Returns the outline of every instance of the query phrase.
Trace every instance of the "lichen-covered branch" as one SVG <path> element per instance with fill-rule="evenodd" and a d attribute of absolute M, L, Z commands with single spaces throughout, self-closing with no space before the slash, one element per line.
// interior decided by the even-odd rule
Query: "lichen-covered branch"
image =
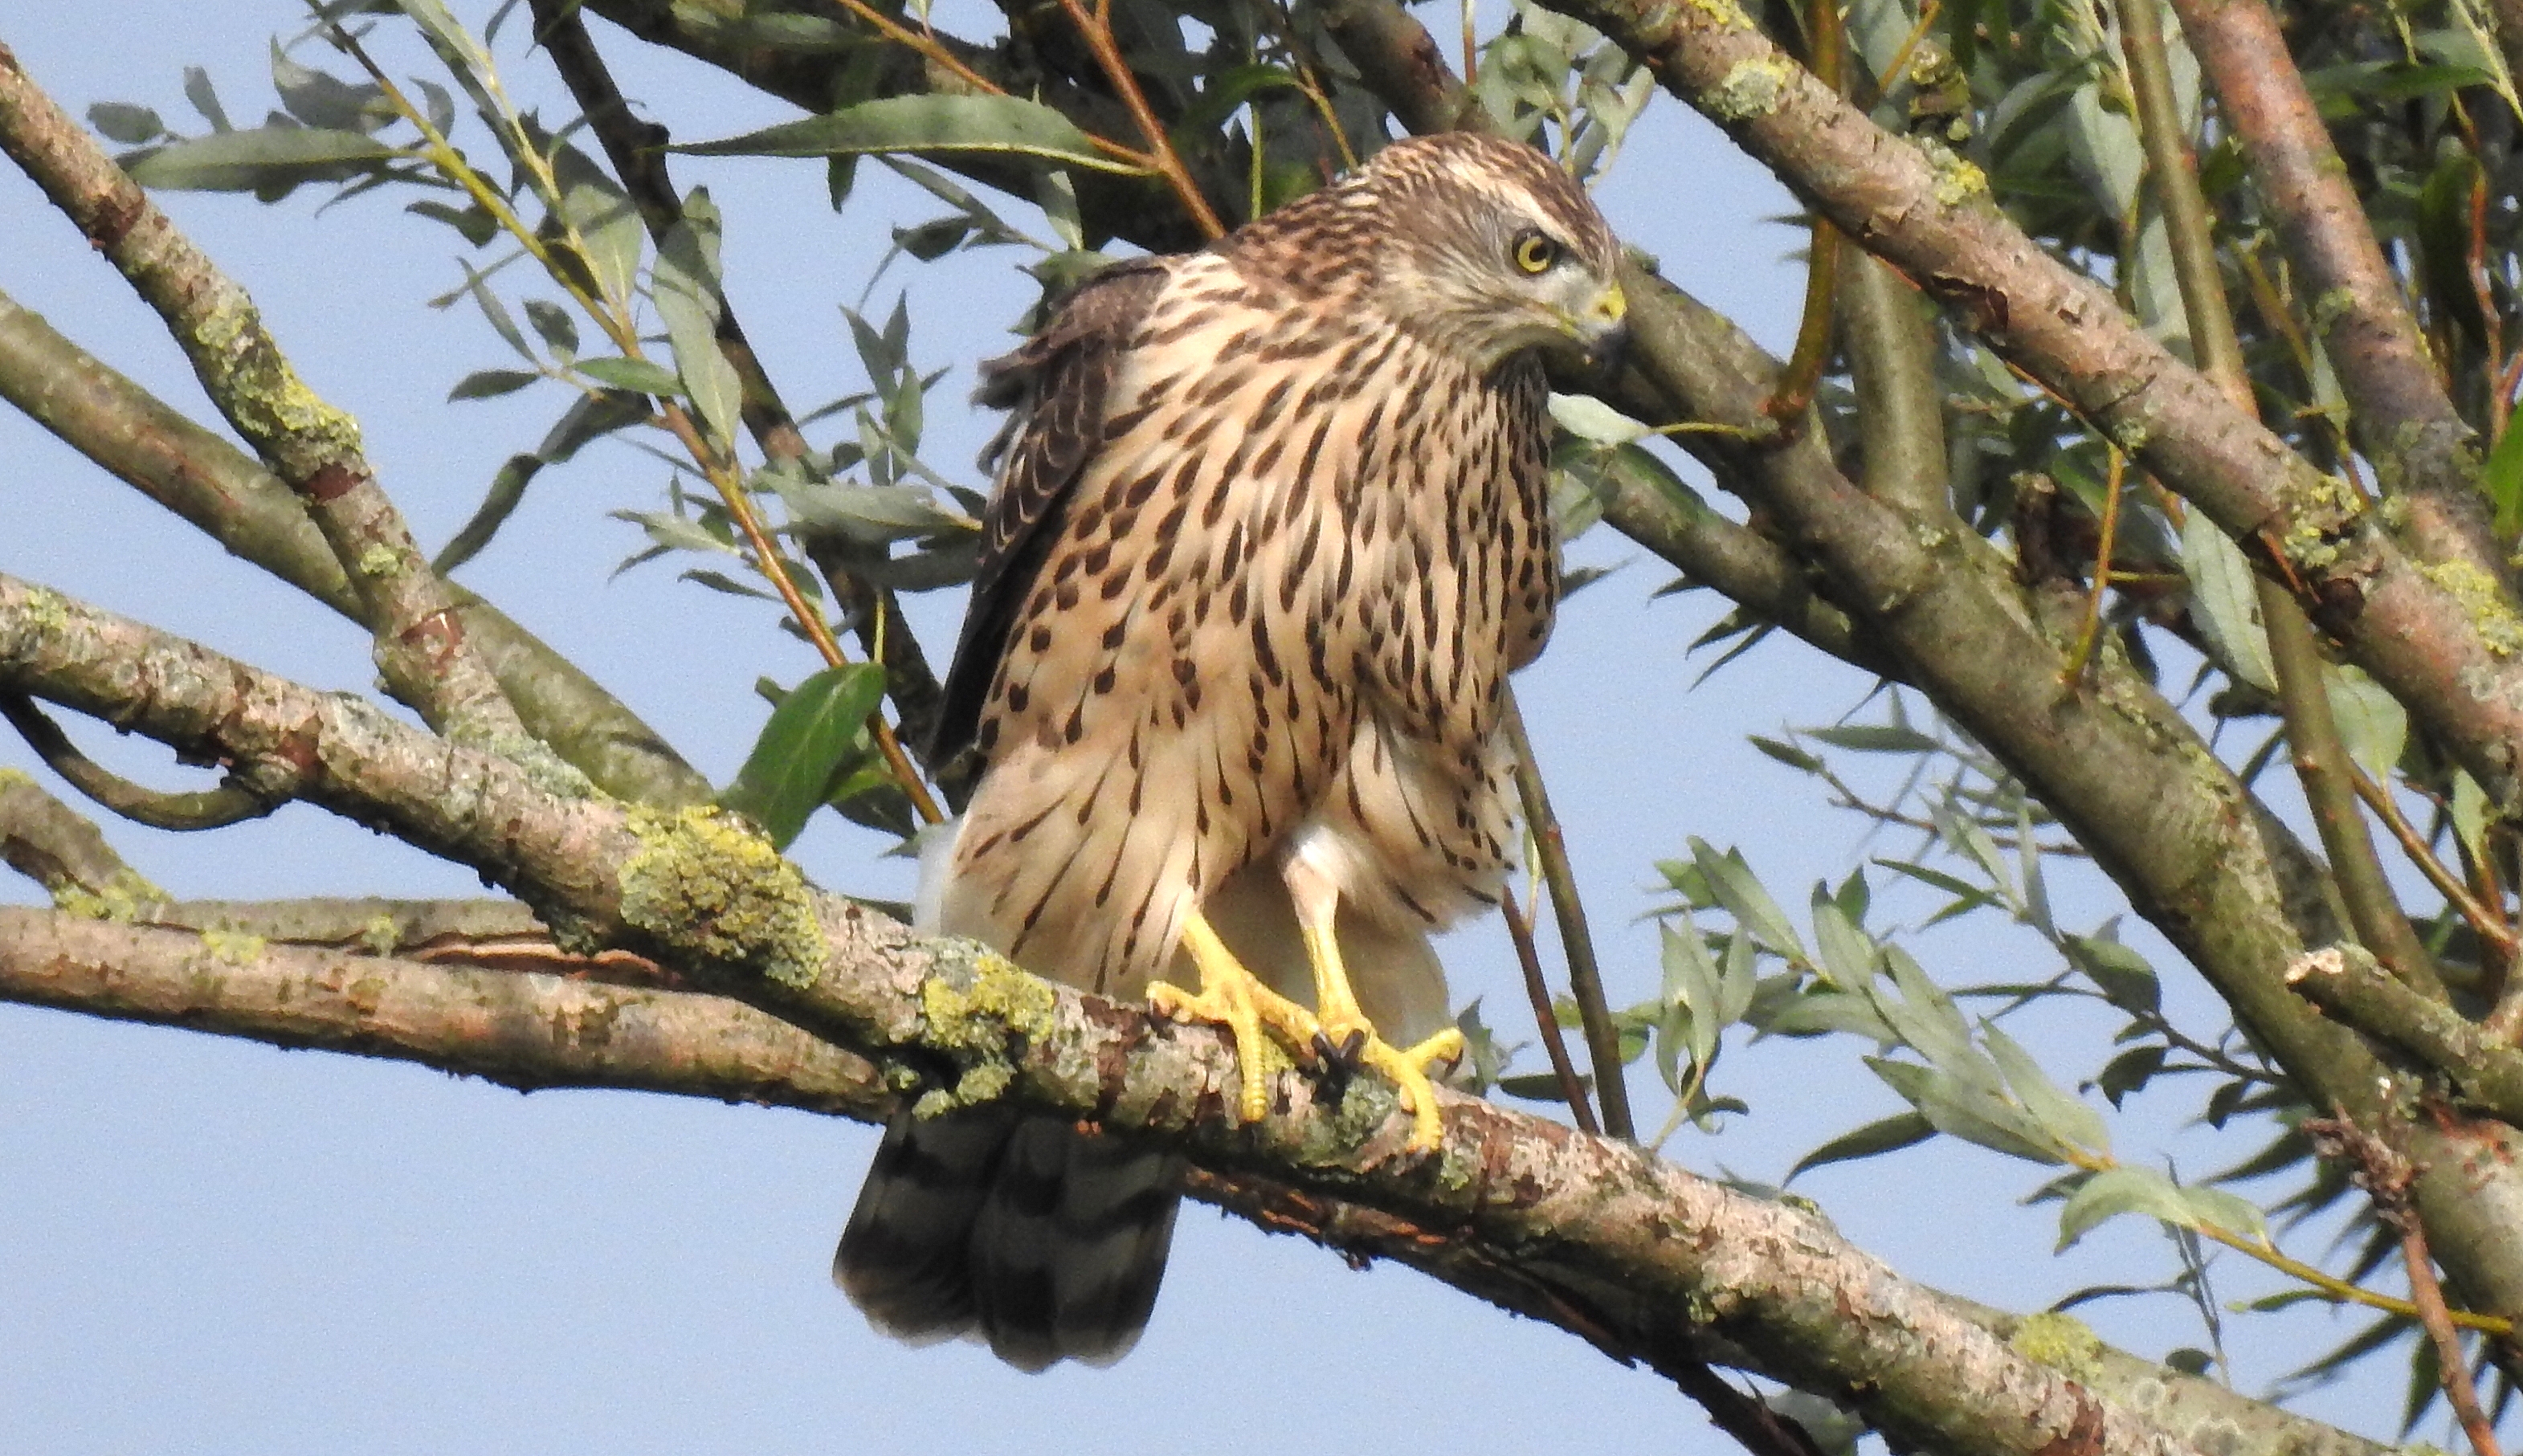
<path fill-rule="evenodd" d="M 2523 1053 L 2500 1043 L 2454 1009 L 2394 979 L 2361 947 L 2328 947 L 2300 958 L 2287 971 L 2288 984 L 2342 1023 L 2399 1049 L 2446 1078 L 2462 1100 L 2478 1104 L 2508 1123 L 2523 1128 Z"/>
<path fill-rule="evenodd" d="M 0 145 L 160 315 L 213 400 L 272 470 L 297 493 L 342 566 L 373 633 L 379 668 L 394 693 L 435 726 L 520 753 L 534 750 L 489 668 L 468 645 L 451 594 L 429 565 L 363 455 L 357 422 L 312 392 L 265 329 L 252 299 L 191 243 L 81 127 L 33 82 L 7 48 L 0 45 Z"/>
<path fill-rule="evenodd" d="M 2185 36 L 2216 92 L 2220 116 L 2243 150 L 2254 185 L 2299 276 L 2311 318 L 2352 408 L 2359 449 L 2375 462 L 2383 485 L 2403 497 L 2406 538 L 2431 564 L 2458 563 L 2492 584 L 2506 576 L 2478 485 L 2479 445 L 2446 390 L 2345 165 L 2289 51 L 2275 13 L 2261 0 L 2173 0 Z"/>
<path fill-rule="evenodd" d="M 1794 1210 L 1743 1198 L 1626 1147 L 1450 1093 L 1441 1098 L 1445 1136 L 1435 1156 L 1403 1157 L 1409 1125 L 1391 1090 L 1361 1077 L 1337 1098 L 1291 1070 L 1272 1079 L 1272 1111 L 1257 1125 L 1229 1124 L 1235 1074 L 1227 1042 L 1214 1028 L 1179 1026 L 1030 977 L 969 943 L 915 941 L 901 925 L 815 892 L 750 828 L 710 809 L 668 815 L 547 792 L 511 762 L 429 737 L 348 696 L 318 694 L 40 587 L 0 576 L 0 683 L 119 722 L 183 750 L 226 759 L 275 785 L 473 868 L 530 901 L 570 946 L 618 945 L 879 1062 L 924 1073 L 937 1102 L 1007 1096 L 1167 1140 L 1210 1169 L 1262 1171 L 1318 1193 L 1368 1203 L 1442 1240 L 1489 1251 L 1581 1309 L 1617 1311 L 1620 1345 L 1686 1350 L 1711 1335 L 1738 1349 L 1752 1369 L 1843 1398 L 1896 1440 L 1966 1453 L 2037 1452 L 2064 1438 L 2111 1452 L 2187 1450 L 2173 1435 L 2015 1350 Z"/>
<path fill-rule="evenodd" d="M 0 396 L 107 471 L 205 532 L 232 554 L 262 568 L 350 619 L 366 625 L 365 606 L 300 502 L 278 479 L 220 436 L 201 426 L 77 347 L 33 312 L 0 293 Z M 450 584 L 466 638 L 485 659 L 531 732 L 609 793 L 662 808 L 706 801 L 711 786 L 624 704 L 497 608 Z"/>
<path fill-rule="evenodd" d="M 2352 490 L 2300 457 L 2119 310 L 2105 288 L 2046 253 L 1992 205 L 1977 169 L 1954 155 L 1882 130 L 1779 50 L 1731 0 L 1677 6 L 1645 0 L 1552 0 L 1552 8 L 1603 31 L 1652 70 L 1667 89 L 1706 113 L 1818 211 L 1945 305 L 1964 324 L 2076 408 L 2156 476 L 2194 501 L 2248 548 L 2283 562 L 2320 623 L 2505 803 L 2523 797 L 2523 623 L 2496 582 L 2411 559 Z"/>

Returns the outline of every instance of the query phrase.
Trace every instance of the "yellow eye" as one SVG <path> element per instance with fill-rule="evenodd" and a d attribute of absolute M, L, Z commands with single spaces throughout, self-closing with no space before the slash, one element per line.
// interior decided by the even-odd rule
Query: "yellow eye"
<path fill-rule="evenodd" d="M 1537 231 L 1527 231 L 1518 235 L 1512 246 L 1511 255 L 1516 266 L 1526 273 L 1538 275 L 1549 269 L 1558 258 L 1560 248 L 1552 239 Z"/>

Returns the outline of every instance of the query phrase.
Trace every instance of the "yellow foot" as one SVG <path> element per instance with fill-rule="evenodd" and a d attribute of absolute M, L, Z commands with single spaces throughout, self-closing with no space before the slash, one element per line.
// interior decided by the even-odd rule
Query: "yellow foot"
<path fill-rule="evenodd" d="M 1172 1018 L 1219 1023 L 1230 1029 L 1236 1045 L 1240 1081 L 1237 1121 L 1260 1121 L 1269 1107 L 1264 1083 L 1264 1030 L 1273 1031 L 1284 1045 L 1301 1049 L 1312 1045 L 1321 1029 L 1311 1013 L 1262 984 L 1235 958 L 1197 910 L 1186 922 L 1182 944 L 1201 972 L 1202 988 L 1197 995 L 1161 981 L 1148 986 L 1148 1000 L 1154 1010 Z"/>
<path fill-rule="evenodd" d="M 1457 1062 L 1466 1047 L 1460 1031 L 1450 1027 L 1407 1049 L 1398 1049 L 1382 1039 L 1364 1018 L 1354 1015 L 1322 1026 L 1323 1043 L 1346 1064 L 1373 1066 L 1396 1084 L 1403 1106 L 1413 1114 L 1413 1128 L 1404 1150 L 1413 1153 L 1433 1151 L 1442 1139 L 1429 1068 Z"/>

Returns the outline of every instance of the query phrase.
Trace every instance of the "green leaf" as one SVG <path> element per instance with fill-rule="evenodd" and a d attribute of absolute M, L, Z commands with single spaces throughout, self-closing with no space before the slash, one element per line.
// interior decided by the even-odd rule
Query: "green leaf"
<path fill-rule="evenodd" d="M 250 191 L 275 186 L 284 190 L 301 182 L 346 177 L 404 155 L 404 150 L 357 131 L 277 125 L 239 131 L 231 130 L 168 144 L 127 161 L 125 170 L 142 186 L 163 190 Z"/>
<path fill-rule="evenodd" d="M 102 102 L 89 106 L 86 115 L 90 125 L 109 140 L 125 145 L 140 145 L 154 141 L 169 132 L 157 112 L 147 107 L 118 102 Z"/>
<path fill-rule="evenodd" d="M 1540 1073 L 1512 1075 L 1499 1078 L 1495 1084 L 1498 1091 L 1520 1100 L 1564 1105 L 1566 1101 L 1563 1088 L 1555 1073 Z M 1581 1075 L 1581 1083 L 1591 1081 Z"/>
<path fill-rule="evenodd" d="M 1864 1062 L 1915 1107 L 1938 1131 L 1994 1151 L 2042 1164 L 2056 1165 L 2063 1160 L 2039 1129 L 2022 1109 L 2006 1102 L 1995 1088 L 1949 1074 L 1945 1069 L 1869 1057 Z"/>
<path fill-rule="evenodd" d="M 2140 954 L 2118 941 L 2071 934 L 2063 938 L 2071 962 L 2096 985 L 2110 1004 L 2132 1014 L 2154 1016 L 2160 1005 L 2161 988 L 2155 971 Z"/>
<path fill-rule="evenodd" d="M 528 300 L 522 305 L 529 322 L 550 350 L 564 359 L 574 357 L 579 348 L 579 339 L 575 319 L 565 307 L 547 300 Z"/>
<path fill-rule="evenodd" d="M 1652 434 L 1649 427 L 1624 414 L 1591 395 L 1566 395 L 1554 393 L 1548 397 L 1548 409 L 1552 419 L 1570 434 L 1597 446 L 1610 446 L 1631 444 Z"/>
<path fill-rule="evenodd" d="M 683 386 L 675 374 L 649 360 L 613 356 L 579 359 L 574 366 L 578 372 L 608 387 L 669 399 L 682 397 Z"/>
<path fill-rule="evenodd" d="M 1747 735 L 1747 741 L 1759 751 L 1776 761 L 1806 774 L 1818 774 L 1824 769 L 1823 760 L 1787 742 L 1759 735 Z"/>
<path fill-rule="evenodd" d="M 532 371 L 490 369 L 468 374 L 452 389 L 448 397 L 450 401 L 486 399 L 508 395 L 533 383 L 544 376 Z"/>
<path fill-rule="evenodd" d="M 2241 681 L 2266 692 L 2276 692 L 2275 672 L 2261 626 L 2253 570 L 2240 549 L 2202 510 L 2186 514 L 2181 528 L 2182 567 L 2191 585 L 2194 615 L 2223 668 Z"/>
<path fill-rule="evenodd" d="M 2378 783 L 2388 783 L 2401 759 L 2407 733 L 2407 713 L 2401 703 L 2388 691 L 2354 665 L 2324 666 L 2323 681 L 2343 744 L 2360 769 Z"/>
<path fill-rule="evenodd" d="M 2512 542 L 2523 530 L 2523 424 L 2510 417 L 2506 429 L 2500 434 L 2484 467 L 2483 485 L 2495 509 L 2494 530 L 2501 540 Z"/>
<path fill-rule="evenodd" d="M 582 243 L 580 253 L 599 293 L 611 303 L 627 305 L 635 295 L 639 270 L 647 243 L 646 225 L 629 198 L 611 177 L 575 148 L 560 147 L 552 159 L 553 171 L 561 192 L 557 211 Z"/>
<path fill-rule="evenodd" d="M 1720 854 L 1695 835 L 1689 840 L 1696 866 L 1712 893 L 1744 929 L 1768 949 L 1790 961 L 1810 961 L 1799 936 L 1777 904 L 1756 878 L 1738 850 Z"/>
<path fill-rule="evenodd" d="M 2451 816 L 2456 834 L 2463 846 L 2476 861 L 2485 861 L 2489 852 L 2485 838 L 2492 817 L 2490 800 L 2484 789 L 2466 770 L 2455 769 L 2453 775 Z"/>
<path fill-rule="evenodd" d="M 823 157 L 843 154 L 902 154 L 1013 153 L 1122 174 L 1143 174 L 1144 168 L 1104 156 L 1075 124 L 1050 107 L 1018 96 L 897 96 L 866 102 L 828 115 L 785 123 L 731 138 L 671 148 L 676 152 L 711 156 Z"/>
<path fill-rule="evenodd" d="M 2005 1077 L 2010 1090 L 2037 1123 L 2060 1147 L 2108 1156 L 2110 1147 L 2109 1133 L 2101 1115 L 2080 1100 L 2052 1081 L 2029 1054 L 1990 1021 L 1983 1019 L 1979 1025 L 1982 1044 Z"/>
<path fill-rule="evenodd" d="M 1816 966 L 1826 980 L 1847 990 L 1863 987 L 1873 979 L 1877 956 L 1875 944 L 1847 915 L 1822 881 L 1817 881 L 1812 896 L 1812 925 L 1821 955 Z"/>
<path fill-rule="evenodd" d="M 680 378 L 712 443 L 723 450 L 732 450 L 740 421 L 741 384 L 718 343 L 715 332 L 723 309 L 718 269 L 718 215 L 703 190 L 695 189 L 686 201 L 683 217 L 664 238 L 654 265 L 652 299 L 664 321 Z"/>
<path fill-rule="evenodd" d="M 1797 729 L 1803 734 L 1833 746 L 1856 752 L 1909 754 L 1932 752 L 1938 746 L 1934 739 L 1905 726 L 1893 725 L 1845 725 L 1833 727 Z"/>
<path fill-rule="evenodd" d="M 791 690 L 775 709 L 735 780 L 717 797 L 720 806 L 747 815 L 783 849 L 795 838 L 811 813 L 827 801 L 834 775 L 865 735 L 868 719 L 883 696 L 883 670 L 875 664 L 855 663 L 820 671 Z"/>
<path fill-rule="evenodd" d="M 2097 1075 L 2094 1084 L 2117 1108 L 2129 1093 L 2140 1090 L 2161 1070 L 2168 1056 L 2168 1049 L 2164 1045 L 2151 1043 L 2130 1048 L 2114 1057 Z"/>
<path fill-rule="evenodd" d="M 2147 1166 L 2118 1166 L 2090 1174 L 2064 1202 L 2060 1215 L 2060 1233 L 2057 1249 L 2065 1250 L 2106 1220 L 2126 1213 L 2140 1213 L 2181 1228 L 2197 1227 L 2197 1216 L 2183 1193 L 2166 1174 Z"/>
<path fill-rule="evenodd" d="M 1831 1140 L 1800 1158 L 1787 1172 L 1785 1182 L 1791 1183 L 1804 1172 L 1828 1164 L 1871 1157 L 1922 1143 L 1934 1135 L 1936 1129 L 1921 1114 L 1913 1110 L 1872 1122 Z"/>

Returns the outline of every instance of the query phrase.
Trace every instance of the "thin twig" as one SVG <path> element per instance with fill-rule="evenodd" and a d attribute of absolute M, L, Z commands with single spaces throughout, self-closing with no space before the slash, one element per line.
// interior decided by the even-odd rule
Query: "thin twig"
<path fill-rule="evenodd" d="M 1140 128 L 1150 150 L 1144 156 L 1166 180 L 1193 220 L 1211 240 L 1223 236 L 1226 230 L 1177 156 L 1163 122 L 1155 115 L 1110 27 L 1109 0 L 1101 0 L 1092 12 L 1079 0 L 1061 0 L 1062 5 Z M 843 0 L 857 9 L 862 0 Z"/>
<path fill-rule="evenodd" d="M 1618 1036 L 1604 996 L 1598 963 L 1566 850 L 1563 832 L 1551 808 L 1542 775 L 1511 686 L 1501 689 L 1501 727 L 1514 749 L 1517 785 L 1544 881 L 1547 885 L 1569 968 L 1571 995 L 1578 1005 L 1588 1046 L 1603 1130 L 1612 1137 L 1634 1141 L 1635 1128 L 1626 1088 Z"/>
<path fill-rule="evenodd" d="M 1569 1056 L 1554 1010 L 1530 922 L 1522 906 L 1511 892 L 1500 897 L 1500 906 L 1521 968 L 1524 984 L 1544 1048 L 1577 1128 L 1590 1135 L 1598 1135 L 1600 1130 L 1582 1080 Z"/>
<path fill-rule="evenodd" d="M 270 815 L 280 803 L 233 781 L 201 791 L 164 792 L 144 788 L 106 770 L 84 755 L 34 702 L 24 693 L 0 690 L 0 718 L 14 728 L 46 766 L 84 795 L 118 815 L 152 827 L 179 831 L 218 828 Z"/>
<path fill-rule="evenodd" d="M 2383 822 L 2414 865 L 2487 946 L 2502 957 L 2511 958 L 2523 943 L 2502 916 L 2473 896 L 2456 873 L 2443 863 L 2386 789 L 2351 762 L 2350 768 L 2356 793 Z"/>
<path fill-rule="evenodd" d="M 1763 412 L 1788 430 L 1794 430 L 1811 402 L 1831 354 L 1840 239 L 1836 228 L 1818 211 L 1811 215 L 1806 287 L 1798 333 L 1790 357 Z M 1818 79 L 1836 92 L 1843 92 L 1843 45 L 1836 0 L 1809 0 L 1810 68 Z"/>
<path fill-rule="evenodd" d="M 2348 1164 L 2352 1180 L 2370 1196 L 2378 1219 L 2399 1233 L 2416 1318 L 2435 1347 L 2440 1383 L 2477 1456 L 2501 1456 L 2492 1426 L 2479 1402 L 2467 1360 L 2434 1271 L 2422 1227 L 2407 1194 L 2415 1174 L 2406 1156 L 2378 1136 L 2357 1126 L 2341 1108 L 2329 1119 L 2306 1119 L 2301 1125 L 2321 1156 Z"/>
<path fill-rule="evenodd" d="M 2078 639 L 2061 679 L 2062 686 L 2071 686 L 2081 681 L 2100 638 L 2104 599 L 2115 579 L 2113 567 L 2125 470 L 2125 456 L 2116 445 L 2108 446 L 2108 468 L 2095 560 Z"/>

